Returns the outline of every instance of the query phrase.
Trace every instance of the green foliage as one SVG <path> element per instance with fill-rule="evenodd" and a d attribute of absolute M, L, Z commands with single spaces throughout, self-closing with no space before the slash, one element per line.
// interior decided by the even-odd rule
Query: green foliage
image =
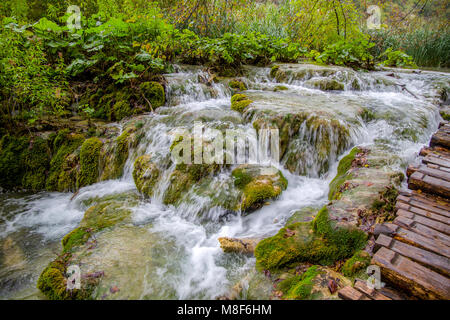
<path fill-rule="evenodd" d="M 380 63 L 383 65 L 389 67 L 417 67 L 413 61 L 413 58 L 405 53 L 401 51 L 397 50 L 398 51 L 393 51 L 392 48 L 388 48 L 385 52 L 380 55 L 379 59 L 384 58 L 386 59 Z"/>
<path fill-rule="evenodd" d="M 321 63 L 348 66 L 354 68 L 374 69 L 374 59 L 369 50 L 375 45 L 367 40 L 356 40 L 351 42 L 344 41 L 340 41 L 327 46 L 325 50 L 320 54 L 312 53 L 313 57 L 317 62 Z"/>
<path fill-rule="evenodd" d="M 42 39 L 34 37 L 27 25 L 19 26 L 14 19 L 6 18 L 0 27 L 0 45 L 3 49 L 0 54 L 0 116 L 11 118 L 18 118 L 33 121 L 39 116 L 47 114 L 61 114 L 67 103 L 67 83 L 65 79 L 65 67 L 64 62 L 60 57 L 55 57 L 53 63 L 49 66 L 49 61 Z"/>

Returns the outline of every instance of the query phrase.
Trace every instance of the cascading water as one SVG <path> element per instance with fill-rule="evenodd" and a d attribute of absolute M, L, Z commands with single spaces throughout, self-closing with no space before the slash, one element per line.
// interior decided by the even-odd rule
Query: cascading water
<path fill-rule="evenodd" d="M 204 84 L 205 73 L 196 67 L 177 67 L 177 73 L 167 75 L 168 106 L 159 108 L 154 114 L 142 116 L 144 136 L 136 147 L 131 149 L 121 179 L 102 182 L 83 188 L 75 195 L 70 193 L 0 194 L 0 245 L 1 251 L 0 298 L 43 298 L 35 288 L 37 278 L 48 262 L 57 255 L 61 238 L 77 226 L 87 208 L 98 199 L 110 195 L 137 192 L 132 175 L 134 159 L 147 153 L 164 170 L 151 199 L 141 199 L 131 206 L 133 231 L 122 230 L 120 234 L 106 231 L 99 236 L 119 251 L 124 241 L 129 250 L 137 246 L 144 253 L 135 255 L 134 269 L 117 273 L 123 278 L 121 283 L 130 283 L 129 292 L 121 292 L 123 298 L 158 299 L 163 298 L 186 299 L 213 299 L 226 293 L 253 269 L 255 258 L 223 253 L 217 241 L 218 237 L 261 238 L 275 234 L 295 211 L 307 207 L 318 208 L 327 203 L 328 185 L 336 172 L 337 161 L 344 151 L 355 145 L 378 145 L 398 157 L 399 161 L 393 164 L 403 170 L 406 164 L 415 158 L 421 147 L 426 144 L 431 133 L 436 130 L 439 119 L 436 97 L 431 94 L 435 81 L 449 81 L 449 75 L 434 72 L 412 73 L 401 73 L 401 79 L 392 80 L 386 72 L 362 73 L 350 71 L 320 72 L 314 69 L 299 76 L 290 75 L 283 82 L 283 91 L 274 92 L 279 84 L 270 79 L 268 68 L 249 68 L 244 80 L 249 88 L 248 95 L 255 100 L 256 107 L 243 115 L 230 109 L 231 90 L 222 83 Z M 288 187 L 277 200 L 248 215 L 230 214 L 211 200 L 210 193 L 218 194 L 229 189 L 231 168 L 225 167 L 209 180 L 205 188 L 193 186 L 177 206 L 164 205 L 163 197 L 169 185 L 169 179 L 175 168 L 169 157 L 175 129 L 192 129 L 195 120 L 213 128 L 252 130 L 252 121 L 260 120 L 267 124 L 268 110 L 280 115 L 298 110 L 311 112 L 306 118 L 300 118 L 298 130 L 289 129 L 285 153 L 278 167 L 289 182 Z M 315 89 L 314 80 L 336 79 L 344 83 L 344 91 L 332 93 Z M 335 115 L 335 123 L 321 121 L 321 115 Z M 100 267 L 105 263 L 100 255 L 97 261 Z M 243 297 L 258 298 L 254 295 L 249 297 L 244 287 Z M 117 255 L 119 259 L 126 257 L 127 251 Z M 289 159 L 297 154 L 302 157 Z"/>

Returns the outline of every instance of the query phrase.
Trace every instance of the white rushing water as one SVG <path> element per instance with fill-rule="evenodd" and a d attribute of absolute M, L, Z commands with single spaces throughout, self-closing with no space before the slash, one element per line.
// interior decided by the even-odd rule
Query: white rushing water
<path fill-rule="evenodd" d="M 327 173 L 320 176 L 312 172 L 307 176 L 292 174 L 283 167 L 279 166 L 289 183 L 288 188 L 277 200 L 249 215 L 225 215 L 225 210 L 217 207 L 211 208 L 208 197 L 198 196 L 176 208 L 162 204 L 162 197 L 168 185 L 168 178 L 175 167 L 168 162 L 173 128 L 192 128 L 194 121 L 199 119 L 213 127 L 222 126 L 247 129 L 251 128 L 238 113 L 230 110 L 231 91 L 222 84 L 213 84 L 211 88 L 197 81 L 203 73 L 195 68 L 181 69 L 177 73 L 168 75 L 168 106 L 158 109 L 156 114 L 148 115 L 144 126 L 146 136 L 130 154 L 122 177 L 117 180 L 105 181 L 81 189 L 75 196 L 70 193 L 4 194 L 0 196 L 0 238 L 3 244 L 3 260 L 0 275 L 0 298 L 24 298 L 36 293 L 35 285 L 38 274 L 53 257 L 46 250 L 51 249 L 57 252 L 57 243 L 80 222 L 86 209 L 86 201 L 136 189 L 132 178 L 133 160 L 139 155 L 152 153 L 152 159 L 167 166 L 154 197 L 140 202 L 133 210 L 133 224 L 148 229 L 175 243 L 175 252 L 169 264 L 158 266 L 157 275 L 164 280 L 164 287 L 160 286 L 149 276 L 145 276 L 141 298 L 168 297 L 162 293 L 165 289 L 173 292 L 170 298 L 189 299 L 214 298 L 225 293 L 254 266 L 254 258 L 222 253 L 218 241 L 218 237 L 261 238 L 275 234 L 295 211 L 307 207 L 319 208 L 327 203 L 328 184 L 335 175 L 338 161 L 344 154 L 337 154 Z M 444 78 L 448 83 L 449 75 L 430 72 L 420 74 L 402 73 L 399 80 L 410 92 L 401 89 L 397 86 L 384 86 L 374 85 L 376 77 L 385 77 L 386 72 L 357 74 L 364 90 L 360 91 L 345 90 L 339 93 L 332 93 L 310 88 L 305 81 L 289 81 L 286 85 L 289 91 L 300 96 L 307 94 L 321 95 L 327 100 L 338 95 L 351 101 L 355 101 L 379 114 L 393 114 L 402 119 L 400 123 L 388 116 L 366 123 L 356 118 L 349 148 L 355 145 L 369 145 L 384 139 L 395 154 L 401 158 L 403 166 L 415 159 L 421 147 L 427 143 L 432 132 L 436 130 L 439 119 L 438 109 L 430 95 L 432 82 Z M 262 90 L 276 86 L 268 77 L 269 69 L 255 68 L 254 73 L 246 81 L 250 88 Z M 426 129 L 420 130 L 417 139 L 403 138 L 394 132 L 400 128 L 415 127 L 420 120 L 427 123 Z M 229 175 L 227 171 L 214 178 L 214 189 L 219 190 Z M 20 251 L 27 257 L 6 263 L 6 255 Z M 8 239 L 23 239 L 18 250 L 6 245 Z M 40 261 L 36 256 L 36 252 L 42 252 Z"/>

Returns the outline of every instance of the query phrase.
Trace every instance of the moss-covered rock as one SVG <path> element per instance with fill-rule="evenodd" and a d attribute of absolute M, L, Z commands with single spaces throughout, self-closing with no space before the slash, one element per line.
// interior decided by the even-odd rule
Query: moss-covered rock
<path fill-rule="evenodd" d="M 82 228 L 80 227 L 73 230 L 68 234 L 64 236 L 61 242 L 63 247 L 63 251 L 66 252 L 70 252 L 73 247 L 77 246 L 82 245 L 88 241 L 88 240 L 91 235 L 91 230 L 86 228 Z"/>
<path fill-rule="evenodd" d="M 103 142 L 99 139 L 95 137 L 85 140 L 81 147 L 80 156 L 80 172 L 79 176 L 78 183 L 79 188 L 92 184 L 97 183 L 99 176 L 99 161 L 100 151 L 102 147 Z"/>
<path fill-rule="evenodd" d="M 344 90 L 344 84 L 334 79 L 324 78 L 326 79 L 317 79 L 307 80 L 305 84 L 324 91 L 340 91 Z"/>
<path fill-rule="evenodd" d="M 169 186 L 166 191 L 164 195 L 164 204 L 170 204 L 175 205 L 179 203 L 183 196 L 193 185 L 197 183 L 201 180 L 206 177 L 211 176 L 219 171 L 222 166 L 215 164 L 207 165 L 209 164 L 187 164 L 181 163 L 176 165 L 176 167 L 174 171 L 171 175 L 169 179 Z"/>
<path fill-rule="evenodd" d="M 143 155 L 145 156 L 138 157 L 134 163 L 133 178 L 136 186 L 139 191 L 147 196 L 151 197 L 153 194 L 153 189 L 155 185 L 158 180 L 160 174 L 159 170 L 155 164 L 151 162 L 151 155 Z"/>
<path fill-rule="evenodd" d="M 165 93 L 164 88 L 160 83 L 151 81 L 153 82 L 145 82 L 140 85 L 140 89 L 142 93 L 145 97 L 151 104 L 152 109 L 157 109 L 165 104 Z"/>
<path fill-rule="evenodd" d="M 244 94 L 235 94 L 231 99 L 231 109 L 238 112 L 242 113 L 246 107 L 252 103 L 252 101 L 248 99 L 247 98 Z"/>
<path fill-rule="evenodd" d="M 123 120 L 122 119 L 132 115 L 133 113 L 132 107 L 131 107 L 129 102 L 125 100 L 122 100 L 117 102 L 113 105 L 113 109 L 114 117 L 117 121 Z"/>
<path fill-rule="evenodd" d="M 301 275 L 295 276 L 291 278 L 285 280 L 281 282 L 278 286 L 283 293 L 285 293 L 284 299 L 295 300 L 305 300 L 309 298 L 315 298 L 311 296 L 311 294 L 314 285 L 312 280 L 321 272 L 317 266 L 312 266 L 305 272 Z"/>
<path fill-rule="evenodd" d="M 320 208 L 310 207 L 305 207 L 301 209 L 294 212 L 291 216 L 286 222 L 286 226 L 289 225 L 299 222 L 309 222 L 313 220 L 319 209 Z"/>
<path fill-rule="evenodd" d="M 358 154 L 362 150 L 356 147 L 351 150 L 351 152 L 343 158 L 342 158 L 338 165 L 337 174 L 330 184 L 329 192 L 328 196 L 329 200 L 338 199 L 340 195 L 339 191 L 339 187 L 350 177 L 351 173 L 348 172 L 351 167 L 353 162 Z"/>
<path fill-rule="evenodd" d="M 278 86 L 275 86 L 273 90 L 274 92 L 283 91 L 289 90 L 289 88 L 285 86 L 281 85 L 276 85 Z"/>
<path fill-rule="evenodd" d="M 295 273 L 295 274 L 288 273 L 281 276 L 281 281 L 276 284 L 277 295 L 283 299 L 292 300 L 325 300 L 338 299 L 337 294 L 338 290 L 348 285 L 351 285 L 351 281 L 330 268 L 315 265 L 310 267 L 304 272 L 300 274 Z M 331 292 L 329 284 L 334 283 L 335 288 Z"/>
<path fill-rule="evenodd" d="M 341 271 L 345 276 L 349 277 L 353 277 L 358 274 L 362 271 L 364 273 L 366 269 L 370 264 L 371 258 L 369 254 L 365 251 L 357 251 L 351 258 L 346 261 L 342 267 Z"/>
<path fill-rule="evenodd" d="M 266 168 L 258 166 L 246 165 L 242 165 L 233 170 L 232 175 L 235 180 L 235 186 L 242 190 L 242 196 L 240 204 L 240 210 L 243 212 L 250 212 L 262 207 L 266 201 L 278 197 L 287 187 L 288 183 L 286 179 L 280 171 L 273 168 Z"/>
<path fill-rule="evenodd" d="M 101 230 L 112 226 L 127 219 L 131 215 L 131 211 L 127 204 L 121 201 L 109 200 L 111 201 L 107 201 L 101 202 L 89 208 L 85 213 L 84 217 L 80 223 L 80 227 L 85 229 L 89 229 L 96 232 Z"/>
<path fill-rule="evenodd" d="M 17 188 L 21 188 L 33 191 L 37 191 L 45 189 L 45 184 L 50 163 L 50 155 L 49 140 L 36 136 L 22 136 L 18 137 L 6 135 L 0 140 L 0 187 L 9 190 Z"/>
<path fill-rule="evenodd" d="M 347 227 L 343 228 L 339 227 L 333 222 L 329 220 L 328 211 L 326 207 L 320 210 L 315 218 L 312 222 L 301 222 L 290 225 L 281 229 L 275 236 L 262 240 L 255 249 L 256 264 L 258 269 L 276 270 L 296 262 L 303 262 L 316 263 L 324 265 L 329 265 L 338 260 L 347 258 L 353 255 L 357 250 L 361 250 L 365 245 L 367 240 L 366 234 L 357 228 Z"/>
<path fill-rule="evenodd" d="M 58 132 L 53 144 L 53 155 L 50 164 L 50 170 L 46 185 L 46 189 L 53 191 L 75 191 L 77 184 L 76 180 L 77 178 L 77 173 L 79 162 L 79 149 L 84 141 L 84 136 L 80 134 L 70 132 L 69 129 L 65 129 Z"/>
<path fill-rule="evenodd" d="M 81 282 L 82 286 L 80 289 L 67 290 L 67 268 L 70 262 L 71 257 L 71 253 L 64 253 L 48 265 L 43 271 L 39 277 L 37 283 L 37 288 L 51 300 L 84 300 L 91 299 L 92 293 L 98 280 L 89 278 L 85 279 Z"/>
<path fill-rule="evenodd" d="M 233 80 L 229 82 L 230 89 L 231 88 L 239 92 L 239 91 L 243 91 L 247 90 L 247 87 L 245 83 L 239 80 Z"/>

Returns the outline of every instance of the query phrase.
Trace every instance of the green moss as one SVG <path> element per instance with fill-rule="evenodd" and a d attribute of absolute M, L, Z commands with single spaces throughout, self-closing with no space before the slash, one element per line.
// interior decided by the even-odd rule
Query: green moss
<path fill-rule="evenodd" d="M 66 269 L 72 255 L 66 253 L 60 256 L 49 264 L 42 272 L 37 282 L 37 288 L 51 300 L 85 300 L 90 299 L 98 280 L 92 279 L 83 279 L 82 284 L 82 288 L 80 289 L 67 290 L 67 280 Z"/>
<path fill-rule="evenodd" d="M 159 177 L 159 171 L 155 164 L 151 163 L 150 159 L 151 159 L 149 155 L 145 155 L 136 159 L 135 164 L 134 162 L 133 178 L 137 188 L 140 192 L 146 195 L 151 197 L 153 193 L 153 189 Z"/>
<path fill-rule="evenodd" d="M 385 188 L 379 192 L 378 198 L 373 201 L 371 209 L 377 215 L 379 223 L 388 221 L 392 221 L 395 217 L 395 210 L 396 200 L 399 194 L 398 190 L 392 185 Z"/>
<path fill-rule="evenodd" d="M 254 177 L 244 168 L 238 167 L 232 171 L 232 176 L 234 179 L 234 185 L 239 188 L 242 189 L 249 183 L 253 180 Z"/>
<path fill-rule="evenodd" d="M 277 74 L 277 73 L 279 70 L 280 66 L 276 65 L 275 65 L 271 68 L 270 72 L 270 76 L 273 78 L 275 78 Z"/>
<path fill-rule="evenodd" d="M 336 177 L 331 181 L 329 188 L 329 192 L 328 196 L 329 200 L 337 199 L 340 197 L 339 188 L 346 180 L 350 179 L 351 175 L 347 173 L 351 166 L 353 161 L 356 157 L 356 155 L 362 151 L 358 147 L 354 147 L 348 155 L 341 159 L 339 163 Z"/>
<path fill-rule="evenodd" d="M 24 188 L 31 191 L 38 191 L 44 189 L 50 160 L 50 150 L 47 141 L 39 137 L 25 136 L 19 137 L 4 135 L 0 141 L 0 186 L 8 190 L 16 188 Z"/>
<path fill-rule="evenodd" d="M 231 101 L 231 109 L 238 112 L 242 113 L 247 106 L 253 102 L 254 101 L 249 100 L 245 95 L 241 94 L 236 94 L 232 96 Z"/>
<path fill-rule="evenodd" d="M 312 266 L 300 276 L 297 276 L 292 279 L 289 284 L 290 286 L 286 293 L 285 298 L 295 300 L 304 300 L 314 298 L 310 295 L 314 286 L 313 280 L 317 277 L 320 273 L 318 266 Z"/>
<path fill-rule="evenodd" d="M 233 80 L 229 82 L 229 84 L 230 88 L 235 89 L 240 91 L 244 91 L 247 90 L 247 87 L 244 82 L 237 80 Z"/>
<path fill-rule="evenodd" d="M 131 214 L 131 210 L 127 209 L 125 204 L 121 202 L 115 201 L 106 201 L 90 207 L 86 212 L 79 226 L 86 229 L 90 229 L 94 232 L 110 227 L 128 218 Z"/>
<path fill-rule="evenodd" d="M 450 114 L 443 111 L 441 111 L 440 114 L 443 119 L 447 121 L 450 121 Z"/>
<path fill-rule="evenodd" d="M 344 90 L 344 84 L 336 80 L 332 79 L 322 79 L 320 80 L 310 80 L 312 85 L 316 88 L 317 88 L 324 91 L 340 91 Z"/>
<path fill-rule="evenodd" d="M 140 85 L 140 88 L 142 93 L 151 104 L 153 109 L 155 109 L 159 107 L 164 105 L 165 101 L 165 95 L 164 88 L 160 83 L 156 82 L 145 82 Z"/>
<path fill-rule="evenodd" d="M 100 151 L 104 142 L 95 137 L 89 139 L 85 140 L 81 148 L 80 157 L 80 173 L 78 183 L 79 188 L 95 183 L 98 179 L 99 175 L 99 161 Z"/>
<path fill-rule="evenodd" d="M 79 134 L 71 133 L 67 128 L 58 132 L 58 134 L 54 141 L 53 154 L 50 164 L 50 172 L 46 184 L 46 188 L 51 191 L 68 191 L 67 186 L 76 186 L 76 174 L 74 174 L 72 170 L 74 165 L 78 164 L 78 155 L 75 153 L 82 144 L 85 137 Z M 65 161 L 71 162 L 69 164 Z M 67 166 L 64 166 L 66 162 Z"/>
<path fill-rule="evenodd" d="M 364 270 L 370 265 L 371 259 L 370 255 L 367 252 L 363 251 L 357 251 L 352 257 L 345 262 L 341 270 L 341 271 L 344 275 L 348 277 L 352 277 L 356 275 L 359 271 Z"/>
<path fill-rule="evenodd" d="M 268 180 L 260 181 L 262 180 L 258 180 L 250 182 L 246 185 L 243 191 L 244 194 L 244 198 L 241 204 L 241 210 L 244 211 L 255 210 L 259 208 L 269 199 L 275 198 L 279 196 L 282 191 L 281 187 L 273 184 L 272 181 Z"/>
<path fill-rule="evenodd" d="M 73 247 L 77 246 L 82 245 L 87 242 L 91 234 L 88 230 L 89 229 L 81 228 L 80 227 L 75 229 L 65 236 L 62 240 L 63 251 L 66 252 L 70 252 Z"/>
<path fill-rule="evenodd" d="M 274 92 L 283 91 L 287 90 L 289 89 L 285 86 L 279 85 L 274 87 Z"/>
<path fill-rule="evenodd" d="M 123 173 L 124 167 L 129 155 L 129 149 L 132 142 L 132 130 L 128 129 L 123 132 L 120 136 L 116 138 L 115 142 L 114 153 L 114 158 L 112 162 L 112 168 L 107 169 L 110 171 L 109 178 L 119 178 Z"/>
<path fill-rule="evenodd" d="M 220 170 L 220 166 L 216 164 L 187 164 L 179 163 L 176 167 L 170 178 L 170 183 L 164 195 L 164 204 L 170 205 L 168 204 L 176 205 L 182 197 L 192 186 L 194 184 L 198 183 L 202 179 L 208 176 L 212 175 Z"/>
<path fill-rule="evenodd" d="M 367 123 L 377 118 L 374 112 L 367 108 L 363 108 L 363 110 L 360 115 L 363 120 Z"/>
<path fill-rule="evenodd" d="M 275 174 L 267 175 L 261 175 L 261 167 L 258 166 L 242 165 L 232 171 L 232 176 L 234 179 L 234 185 L 242 191 L 242 197 L 239 209 L 244 212 L 253 211 L 263 206 L 267 200 L 278 197 L 281 193 L 281 192 L 287 188 L 288 182 L 281 172 L 282 171 L 276 170 Z"/>
<path fill-rule="evenodd" d="M 323 265 L 329 265 L 338 260 L 347 258 L 353 255 L 357 250 L 361 250 L 365 245 L 367 240 L 366 234 L 357 228 L 336 228 L 329 219 L 328 214 L 328 209 L 325 207 L 319 211 L 313 222 L 300 222 L 293 224 L 281 229 L 275 236 L 262 240 L 255 249 L 256 265 L 258 269 L 277 270 L 291 263 L 298 262 L 306 262 L 315 263 Z"/>
<path fill-rule="evenodd" d="M 122 120 L 122 119 L 132 115 L 133 113 L 133 111 L 128 101 L 127 101 L 124 100 L 116 102 L 113 106 L 114 118 L 118 121 Z"/>

